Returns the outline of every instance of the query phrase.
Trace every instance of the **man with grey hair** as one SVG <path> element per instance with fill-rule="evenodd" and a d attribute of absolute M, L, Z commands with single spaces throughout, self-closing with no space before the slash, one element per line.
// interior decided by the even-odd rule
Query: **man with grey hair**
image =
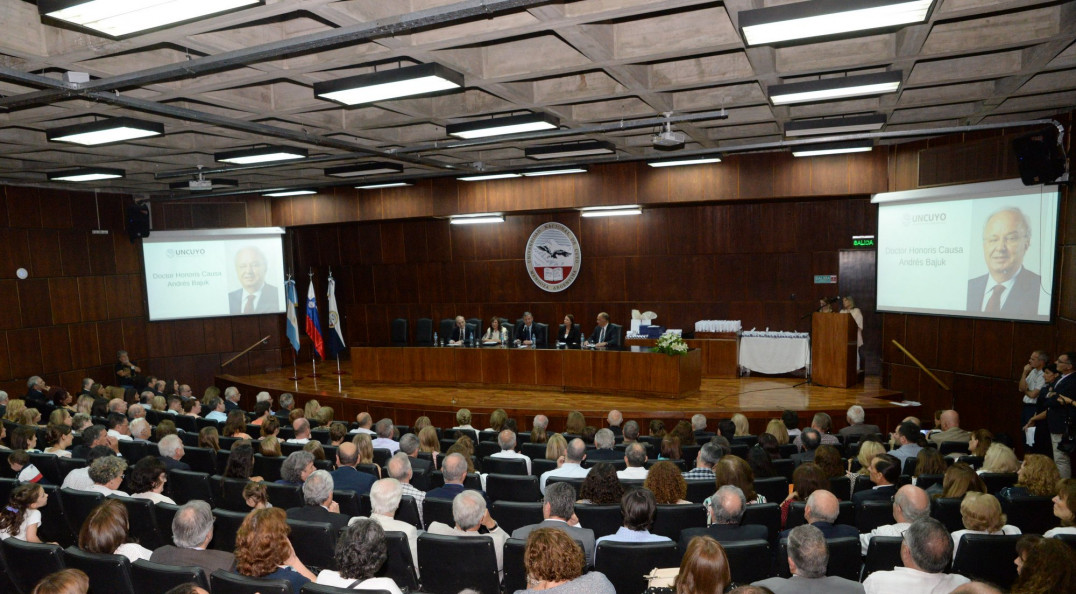
<path fill-rule="evenodd" d="M 575 489 L 571 484 L 564 482 L 556 482 L 547 487 L 542 508 L 544 520 L 536 524 L 520 527 L 513 531 L 512 538 L 526 540 L 533 530 L 541 528 L 555 528 L 565 532 L 574 539 L 582 543 L 588 564 L 592 564 L 595 544 L 595 536 L 592 530 L 581 527 L 574 511 L 575 501 L 577 497 Z"/>
<path fill-rule="evenodd" d="M 290 393 L 284 392 L 278 398 L 279 409 L 274 414 L 281 420 L 286 422 L 289 418 L 290 413 L 294 405 L 294 396 Z"/>
<path fill-rule="evenodd" d="M 393 478 L 385 478 L 375 482 L 370 491 L 371 501 L 371 512 L 370 519 L 379 523 L 386 532 L 402 532 L 407 538 L 413 562 L 417 572 L 418 565 L 417 561 L 418 557 L 417 545 L 418 531 L 414 526 L 404 521 L 396 520 L 394 516 L 400 504 L 403 493 L 401 483 Z M 350 523 L 354 523 L 362 517 L 356 517 L 351 519 Z"/>
<path fill-rule="evenodd" d="M 399 451 L 399 443 L 392 439 L 394 434 L 394 423 L 392 419 L 388 418 L 383 418 L 376 423 L 374 429 L 377 437 L 371 440 L 374 448 L 388 449 L 391 455 Z"/>
<path fill-rule="evenodd" d="M 152 432 L 152 428 L 145 418 L 136 418 L 130 422 L 129 427 L 130 435 L 133 442 L 149 442 Z"/>
<path fill-rule="evenodd" d="M 281 478 L 276 483 L 281 484 L 302 485 L 316 469 L 313 454 L 304 450 L 291 452 L 281 465 Z"/>
<path fill-rule="evenodd" d="M 239 403 L 241 396 L 239 389 L 233 386 L 230 386 L 225 389 L 224 394 L 226 412 L 239 409 Z"/>
<path fill-rule="evenodd" d="M 44 414 L 52 408 L 49 402 L 46 394 L 49 388 L 40 376 L 35 375 L 27 379 L 27 392 L 23 399 L 28 407 L 38 408 Z"/>
<path fill-rule="evenodd" d="M 114 398 L 109 400 L 107 406 L 108 413 L 118 413 L 126 415 L 128 410 L 128 404 L 121 398 Z"/>
<path fill-rule="evenodd" d="M 532 422 L 532 429 L 536 429 L 547 430 L 548 428 L 549 420 L 547 416 L 539 414 L 535 416 Z"/>
<path fill-rule="evenodd" d="M 645 447 L 640 443 L 636 442 L 628 445 L 625 450 L 624 460 L 626 464 L 626 468 L 616 472 L 619 480 L 632 479 L 645 480 L 647 476 L 648 471 L 645 464 L 648 459 Z"/>
<path fill-rule="evenodd" d="M 540 487 L 543 494 L 545 493 L 547 482 L 550 477 L 567 477 L 565 478 L 585 477 L 589 471 L 581 466 L 583 461 L 586 457 L 586 447 L 582 439 L 576 438 L 568 443 L 565 454 L 557 459 L 558 468 L 544 472 L 540 478 Z"/>
<path fill-rule="evenodd" d="M 304 445 L 310 441 L 311 433 L 310 422 L 304 417 L 296 418 L 292 423 L 294 437 L 286 440 L 286 443 L 293 444 Z"/>
<path fill-rule="evenodd" d="M 607 418 L 608 428 L 614 435 L 614 436 L 622 434 L 623 414 L 618 410 L 614 409 L 609 411 Z"/>
<path fill-rule="evenodd" d="M 225 571 L 232 571 L 235 565 L 234 553 L 208 549 L 213 537 L 214 518 L 209 504 L 200 500 L 192 500 L 178 509 L 172 521 L 172 530 L 174 545 L 165 545 L 156 549 L 148 560 L 154 562 L 174 566 L 193 566 L 202 567 L 208 574 L 218 569 Z"/>
<path fill-rule="evenodd" d="M 410 496 L 414 499 L 418 509 L 419 519 L 422 520 L 423 508 L 423 503 L 427 493 L 416 488 L 410 484 L 413 476 L 412 462 L 416 459 L 400 451 L 387 462 L 387 471 L 390 477 L 398 481 L 401 485 L 402 495 L 406 495 Z"/>
<path fill-rule="evenodd" d="M 983 255 L 988 273 L 968 280 L 966 311 L 985 313 L 1008 318 L 1019 316 L 1033 316 L 1038 313 L 1041 276 L 1021 266 L 1031 243 L 1032 232 L 1029 219 L 1018 207 L 1006 207 L 996 211 L 987 218 L 982 234 Z"/>
<path fill-rule="evenodd" d="M 91 393 L 91 389 L 95 381 L 90 377 L 84 377 L 81 382 L 81 388 L 80 393 L 76 394 L 76 398 L 83 395 L 96 396 Z"/>
<path fill-rule="evenodd" d="M 788 539 L 788 565 L 792 578 L 775 577 L 755 582 L 756 586 L 767 587 L 776 594 L 797 594 L 801 593 L 814 594 L 862 594 L 865 590 L 860 583 L 836 576 L 826 577 L 829 554 L 826 539 L 818 528 L 808 525 L 800 525 L 791 530 Z"/>
<path fill-rule="evenodd" d="M 461 453 L 454 453 L 445 457 L 442 463 L 442 473 L 444 481 L 444 485 L 438 488 L 430 490 L 425 495 L 430 498 L 445 499 L 451 500 L 465 490 L 464 483 L 467 476 L 468 466 L 467 461 Z M 484 497 L 485 493 L 481 492 Z"/>
<path fill-rule="evenodd" d="M 685 480 L 699 479 L 704 480 L 715 480 L 715 474 L 713 468 L 723 455 L 718 445 L 710 442 L 706 442 L 701 446 L 696 459 L 696 466 L 689 471 L 682 474 Z"/>
<path fill-rule="evenodd" d="M 614 449 L 616 439 L 613 431 L 607 428 L 597 430 L 594 436 L 594 444 L 596 449 L 588 451 L 587 458 L 593 462 L 604 461 L 613 461 L 622 459 L 622 454 Z"/>
<path fill-rule="evenodd" d="M 6 412 L 6 407 L 8 403 L 9 397 L 7 391 L 0 390 L 0 416 L 3 416 Z"/>
<path fill-rule="evenodd" d="M 433 461 L 417 457 L 420 444 L 418 437 L 412 433 L 404 434 L 400 439 L 400 449 L 398 453 L 404 453 L 409 459 L 410 465 L 414 471 L 420 474 L 424 474 L 433 469 Z"/>
<path fill-rule="evenodd" d="M 256 403 L 261 402 L 268 402 L 270 405 L 270 410 L 272 405 L 272 398 L 268 391 L 261 391 L 256 394 Z"/>
<path fill-rule="evenodd" d="M 831 434 L 832 426 L 832 419 L 830 415 L 823 412 L 819 412 L 814 415 L 812 419 L 811 428 L 817 431 L 820 435 L 821 440 L 820 445 L 840 446 L 840 441 L 836 436 Z M 802 437 L 802 433 L 797 436 L 793 442 L 797 447 L 803 447 Z"/>
<path fill-rule="evenodd" d="M 101 493 L 106 496 L 115 495 L 129 497 L 128 493 L 118 490 L 123 480 L 127 466 L 127 462 L 117 456 L 107 456 L 94 460 L 89 467 L 88 475 L 94 484 L 86 488 L 86 490 Z"/>
<path fill-rule="evenodd" d="M 862 556 L 866 556 L 871 538 L 877 536 L 901 536 L 911 524 L 925 517 L 929 517 L 931 508 L 929 495 L 922 489 L 913 485 L 905 485 L 899 489 L 894 497 L 892 506 L 893 516 L 897 523 L 879 526 L 867 534 L 860 534 Z"/>
<path fill-rule="evenodd" d="M 860 532 L 853 526 L 835 523 L 839 515 L 839 501 L 832 492 L 825 490 L 816 490 L 808 497 L 804 511 L 805 523 L 812 525 L 821 530 L 825 538 L 858 537 Z M 791 530 L 785 530 L 780 533 L 780 538 L 787 538 Z"/>
<path fill-rule="evenodd" d="M 498 444 L 501 451 L 495 453 L 490 455 L 491 458 L 516 459 L 522 459 L 525 463 L 527 474 L 531 474 L 531 461 L 530 457 L 515 451 L 517 440 L 516 435 L 511 429 L 504 429 L 498 433 Z"/>
<path fill-rule="evenodd" d="M 715 433 L 707 430 L 707 425 L 708 421 L 706 416 L 700 413 L 692 416 L 690 421 L 695 438 L 698 443 L 713 436 Z"/>
<path fill-rule="evenodd" d="M 623 443 L 627 444 L 635 442 L 638 440 L 640 429 L 638 424 L 639 423 L 633 420 L 629 420 L 624 424 L 622 432 Z"/>
<path fill-rule="evenodd" d="M 455 526 L 451 527 L 441 522 L 432 522 L 426 530 L 431 534 L 484 538 L 492 539 L 498 570 L 502 574 L 503 562 L 502 552 L 505 542 L 509 536 L 490 515 L 484 495 L 478 491 L 466 490 L 453 497 L 452 511 Z"/>
<path fill-rule="evenodd" d="M 890 571 L 876 571 L 866 578 L 863 584 L 866 594 L 882 594 L 892 592 L 950 592 L 971 580 L 959 574 L 943 574 L 952 559 L 953 549 L 952 538 L 942 523 L 933 518 L 927 517 L 913 522 L 904 533 L 900 553 L 904 567 L 897 567 Z"/>
<path fill-rule="evenodd" d="M 709 536 L 722 543 L 752 540 L 768 540 L 768 529 L 763 525 L 740 525 L 747 504 L 743 490 L 733 485 L 724 485 L 704 502 L 711 523 L 709 527 L 686 528 L 680 531 L 680 550 L 685 550 L 691 539 L 700 536 Z"/>
<path fill-rule="evenodd" d="M 877 425 L 869 424 L 865 424 L 865 412 L 862 406 L 857 404 L 849 407 L 846 413 L 846 419 L 849 425 L 839 430 L 838 435 L 845 438 L 852 436 L 862 437 L 862 436 L 881 433 L 880 429 Z"/>
<path fill-rule="evenodd" d="M 372 417 L 368 412 L 360 412 L 356 417 L 357 428 L 350 431 L 349 434 L 358 434 L 360 433 L 370 435 L 372 440 L 378 434 L 373 430 L 371 428 L 373 424 Z"/>
<path fill-rule="evenodd" d="M 141 418 L 145 418 L 146 414 L 144 404 L 136 403 L 129 406 L 127 410 L 127 416 L 132 422 L 137 419 Z"/>
<path fill-rule="evenodd" d="M 179 436 L 174 434 L 170 434 L 162 438 L 158 443 L 159 458 L 165 465 L 168 470 L 181 470 L 190 471 L 190 466 L 181 460 L 185 453 L 183 442 Z"/>
<path fill-rule="evenodd" d="M 304 506 L 286 509 L 288 519 L 311 522 L 325 522 L 331 524 L 333 535 L 348 525 L 349 517 L 339 512 L 339 504 L 333 500 L 334 481 L 328 471 L 322 470 L 316 470 L 307 477 L 302 488 L 304 499 Z"/>

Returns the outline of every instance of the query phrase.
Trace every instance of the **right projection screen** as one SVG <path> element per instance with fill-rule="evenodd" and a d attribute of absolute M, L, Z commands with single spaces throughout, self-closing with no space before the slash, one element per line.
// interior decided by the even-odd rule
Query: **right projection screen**
<path fill-rule="evenodd" d="M 1057 186 L 1026 186 L 1018 179 L 1011 180 L 876 194 L 872 200 L 878 207 L 877 276 L 877 310 L 884 312 L 915 313 L 1040 322 L 1051 321 L 1058 204 Z"/>

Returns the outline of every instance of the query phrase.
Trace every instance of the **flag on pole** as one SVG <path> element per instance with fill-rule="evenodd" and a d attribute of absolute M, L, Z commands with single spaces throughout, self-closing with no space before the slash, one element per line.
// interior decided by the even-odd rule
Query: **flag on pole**
<path fill-rule="evenodd" d="M 327 338 L 329 356 L 331 357 L 344 350 L 345 344 L 342 334 L 342 330 L 335 297 L 335 281 L 333 277 L 329 275 L 328 282 L 328 317 L 329 329 Z"/>
<path fill-rule="evenodd" d="M 323 361 L 325 358 L 324 343 L 320 329 L 320 324 L 318 314 L 314 284 L 311 278 L 308 292 L 306 310 L 306 320 L 305 329 L 306 333 L 312 340 L 314 349 Z"/>
<path fill-rule="evenodd" d="M 297 298 L 296 283 L 292 278 L 285 282 L 287 306 L 287 325 L 286 334 L 294 349 L 297 353 L 300 348 L 299 332 L 296 309 L 297 307 Z"/>

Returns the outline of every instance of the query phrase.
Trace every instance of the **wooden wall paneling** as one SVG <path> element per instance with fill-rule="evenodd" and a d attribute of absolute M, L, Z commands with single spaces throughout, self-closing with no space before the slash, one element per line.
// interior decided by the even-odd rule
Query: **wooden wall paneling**
<path fill-rule="evenodd" d="M 12 377 L 25 379 L 33 375 L 42 374 L 42 358 L 39 331 L 35 328 L 25 328 L 16 330 L 11 330 L 7 332 L 8 342 L 10 367 Z"/>
<path fill-rule="evenodd" d="M 83 321 L 81 316 L 80 305 L 79 286 L 78 279 L 71 277 L 56 277 L 48 279 L 49 293 L 51 297 L 52 312 L 51 316 L 53 324 L 65 324 Z"/>
<path fill-rule="evenodd" d="M 10 354 L 8 346 L 7 335 L 7 331 L 0 331 L 0 381 L 10 380 L 12 376 L 10 361 Z"/>
<path fill-rule="evenodd" d="M 106 293 L 109 318 L 114 319 L 130 317 L 140 317 L 145 315 L 142 291 L 142 276 L 131 274 L 111 277 L 108 281 L 108 287 Z"/>
<path fill-rule="evenodd" d="M 146 327 L 146 339 L 147 343 L 146 356 L 150 358 L 162 358 L 175 356 L 176 352 L 174 341 L 174 336 L 170 326 L 170 322 L 149 322 Z"/>
<path fill-rule="evenodd" d="M 52 326 L 39 329 L 39 337 L 42 361 L 41 373 L 58 373 L 72 368 L 72 361 L 71 350 L 66 327 L 62 326 Z"/>
<path fill-rule="evenodd" d="M 920 370 L 913 364 L 891 364 L 888 366 L 889 376 L 888 387 L 894 390 L 903 391 L 908 399 L 914 400 L 919 397 L 919 380 Z"/>
<path fill-rule="evenodd" d="M 16 191 L 15 186 L 2 186 L 0 189 L 0 227 L 6 227 L 10 226 L 8 214 L 8 193 Z"/>
<path fill-rule="evenodd" d="M 83 276 L 92 274 L 87 244 L 87 233 L 83 230 L 64 229 L 59 231 L 58 238 L 60 250 L 59 255 L 62 274 L 68 276 Z"/>
<path fill-rule="evenodd" d="M 631 163 L 617 163 L 602 167 L 596 171 L 591 171 L 587 176 L 594 176 L 598 185 L 596 195 L 584 197 L 589 205 L 627 205 L 639 203 L 640 199 L 638 192 L 637 175 L 640 168 L 649 166 L 639 162 Z M 583 206 L 587 205 L 580 201 L 578 205 Z"/>
<path fill-rule="evenodd" d="M 789 151 L 779 153 L 771 153 L 774 160 L 773 179 L 773 197 L 785 197 L 808 196 L 812 193 L 811 185 L 812 163 L 817 160 L 827 160 L 840 155 L 809 158 L 795 158 Z"/>
<path fill-rule="evenodd" d="M 115 252 L 112 238 L 108 235 L 90 235 L 86 237 L 91 266 L 92 273 L 96 275 L 111 275 L 116 273 L 116 265 Z"/>
<path fill-rule="evenodd" d="M 1059 202 L 1059 228 L 1057 241 L 1061 245 L 1071 245 L 1076 244 L 1076 199 L 1072 193 L 1062 186 L 1060 189 Z"/>
<path fill-rule="evenodd" d="M 939 324 L 939 318 L 932 316 L 910 315 L 906 317 L 906 340 L 901 343 L 921 362 L 929 368 L 937 368 L 939 359 L 938 354 L 940 341 L 938 328 Z"/>
<path fill-rule="evenodd" d="M 377 221 L 386 218 L 383 209 L 383 205 L 386 200 L 386 190 L 382 189 L 356 191 L 356 203 L 354 206 L 358 213 L 358 220 L 367 221 Z M 392 199 L 400 199 L 397 195 Z M 408 190 L 411 188 L 402 188 Z"/>
<path fill-rule="evenodd" d="M 1055 331 L 1053 327 L 1047 324 L 1016 323 L 1014 329 L 1012 347 L 1011 369 L 1008 376 L 1018 378 L 1033 351 L 1038 350 L 1044 350 L 1052 357 L 1056 357 L 1057 351 L 1057 346 L 1054 340 Z M 1051 358 L 1051 362 L 1055 359 Z"/>
<path fill-rule="evenodd" d="M 962 427 L 989 428 L 996 432 L 1005 432 L 1020 437 L 1018 422 L 1022 404 L 1020 399 L 1012 396 L 1015 391 L 1015 382 L 993 378 L 958 374 L 955 379 L 953 408 L 959 412 Z M 933 409 L 926 414 L 933 415 Z M 1023 440 L 1016 439 L 1017 445 Z"/>
<path fill-rule="evenodd" d="M 40 194 L 46 190 L 24 187 L 20 188 L 12 187 L 5 194 L 9 225 L 14 228 L 41 228 L 41 205 Z"/>
<path fill-rule="evenodd" d="M 132 358 L 138 360 L 148 356 L 146 329 L 148 324 L 143 318 L 126 318 L 121 321 L 122 334 L 123 336 L 122 348 L 133 354 Z"/>
<path fill-rule="evenodd" d="M 245 201 L 246 214 L 247 220 L 246 225 L 252 227 L 266 227 L 273 226 L 271 210 L 271 199 L 261 197 L 255 198 L 247 197 Z"/>
<path fill-rule="evenodd" d="M 22 229 L 0 229 L 0 245 L 4 245 L 4 249 L 0 251 L 0 278 L 16 278 L 16 270 L 21 267 L 29 270 L 32 266 L 30 257 L 29 240 L 29 233 Z"/>
<path fill-rule="evenodd" d="M 97 323 L 97 337 L 100 356 L 98 364 L 105 363 L 114 364 L 116 360 L 116 354 L 118 350 L 125 350 L 122 322 L 118 320 Z M 140 357 L 141 353 L 136 352 L 132 352 L 131 359 L 137 362 L 140 358 L 145 361 L 145 357 Z M 115 378 L 111 374 L 106 380 L 111 380 Z"/>
<path fill-rule="evenodd" d="M 381 250 L 382 262 L 386 264 L 403 264 L 407 263 L 406 240 L 406 228 L 403 222 L 385 222 L 380 225 L 381 231 Z"/>
<path fill-rule="evenodd" d="M 975 338 L 975 322 L 967 319 L 948 317 L 938 317 L 938 335 L 939 339 L 937 364 L 939 368 L 951 370 L 958 373 L 972 373 L 975 368 L 975 350 L 971 347 Z"/>
<path fill-rule="evenodd" d="M 428 261 L 428 250 L 426 234 L 426 221 L 421 221 L 417 220 L 413 221 L 409 221 L 400 222 L 402 233 L 402 254 L 404 261 L 410 264 L 422 263 Z"/>
<path fill-rule="evenodd" d="M 439 220 L 429 220 L 425 222 L 423 231 L 426 237 L 427 257 L 430 261 L 441 262 L 450 262 L 453 256 L 451 231 L 450 226 L 445 221 Z"/>
<path fill-rule="evenodd" d="M 858 154 L 838 154 L 817 158 L 803 159 L 810 166 L 810 194 L 815 195 L 842 195 L 848 193 L 851 183 L 851 167 L 853 163 L 859 164 L 867 159 L 857 159 Z"/>
<path fill-rule="evenodd" d="M 51 297 L 49 289 L 49 280 L 42 278 L 28 278 L 17 283 L 23 327 L 32 327 L 43 326 L 51 324 Z"/>
<path fill-rule="evenodd" d="M 650 212 L 644 210 L 643 214 L 638 216 L 583 218 L 580 223 L 581 233 L 576 235 L 580 241 L 584 259 L 588 257 L 623 256 L 639 254 L 639 218 L 650 216 Z"/>
<path fill-rule="evenodd" d="M 86 323 L 67 326 L 72 363 L 75 368 L 89 368 L 100 364 L 102 360 L 100 347 L 98 343 L 96 323 Z"/>
<path fill-rule="evenodd" d="M 468 182 L 456 182 L 456 192 L 457 210 L 451 214 L 464 214 L 490 212 L 487 195 L 492 187 L 513 185 L 514 180 L 492 180 L 490 181 Z"/>
<path fill-rule="evenodd" d="M 918 401 L 922 405 L 918 413 L 922 421 L 927 422 L 927 418 L 933 418 L 933 411 L 953 408 L 955 404 L 956 384 L 958 375 L 948 371 L 932 368 L 931 372 L 950 388 L 946 390 L 921 370 L 918 370 L 918 388 L 913 399 L 909 394 L 904 395 L 906 399 Z M 964 423 L 962 418 L 962 426 L 969 426 Z"/>
<path fill-rule="evenodd" d="M 23 326 L 20 304 L 20 294 L 18 290 L 18 285 L 23 281 L 4 280 L 0 280 L 0 330 L 7 329 L 15 329 Z"/>
<path fill-rule="evenodd" d="M 391 341 L 390 323 L 394 316 L 391 315 L 388 306 L 380 304 L 371 304 L 366 306 L 365 311 L 366 325 L 368 337 L 368 343 L 372 345 L 388 345 Z M 437 321 L 435 321 L 435 330 L 437 327 Z"/>
<path fill-rule="evenodd" d="M 728 319 L 733 320 L 741 320 L 744 329 L 749 329 L 754 328 L 761 329 L 765 329 L 764 307 L 763 303 L 759 301 L 731 301 L 729 305 Z"/>
<path fill-rule="evenodd" d="M 30 252 L 30 272 L 33 277 L 50 277 L 62 274 L 58 234 L 57 230 L 49 229 L 40 229 L 33 232 L 30 240 L 33 248 Z"/>
<path fill-rule="evenodd" d="M 870 153 L 856 153 L 850 155 L 853 159 L 846 174 L 849 178 L 848 192 L 853 193 L 871 194 L 888 191 L 888 183 L 890 156 L 887 147 L 876 147 Z"/>
<path fill-rule="evenodd" d="M 326 225 L 315 228 L 316 245 L 318 250 L 318 262 L 325 266 L 332 267 L 338 270 L 343 260 L 341 254 L 342 247 L 340 237 L 341 228 L 337 225 Z"/>
<path fill-rule="evenodd" d="M 173 340 L 176 350 L 176 355 L 193 355 L 205 353 L 206 343 L 204 325 L 200 323 L 189 321 L 179 321 L 172 324 Z"/>
<path fill-rule="evenodd" d="M 125 233 L 111 233 L 113 243 L 116 266 L 116 272 L 119 274 L 128 274 L 141 275 L 142 271 L 142 246 L 140 241 L 133 244 Z"/>
<path fill-rule="evenodd" d="M 984 375 L 996 377 L 1008 377 L 1010 372 L 1012 356 L 1013 323 L 1008 321 L 979 320 L 975 321 L 975 339 L 972 345 L 974 353 L 974 365 L 973 372 L 978 375 Z"/>
<path fill-rule="evenodd" d="M 82 193 L 90 203 L 95 201 L 96 209 L 100 216 L 100 224 L 101 228 L 109 229 L 114 233 L 118 232 L 123 233 L 125 229 L 125 207 L 133 203 L 128 196 L 116 194 L 109 194 L 101 193 L 97 195 L 96 201 L 86 193 Z"/>

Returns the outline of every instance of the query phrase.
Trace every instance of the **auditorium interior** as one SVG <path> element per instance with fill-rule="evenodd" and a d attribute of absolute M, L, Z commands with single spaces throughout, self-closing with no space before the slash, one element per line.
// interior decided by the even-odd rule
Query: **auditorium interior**
<path fill-rule="evenodd" d="M 827 412 L 842 428 L 847 407 L 859 403 L 886 434 L 910 414 L 931 425 L 937 410 L 956 409 L 963 428 L 1012 435 L 1019 454 L 1021 402 L 1016 385 L 1032 350 L 1058 354 L 1076 349 L 1076 213 L 1068 174 L 1049 178 L 1060 192 L 1049 323 L 875 311 L 875 253 L 852 239 L 879 233 L 874 194 L 1021 178 L 1024 170 L 1013 140 L 1045 130 L 1045 150 L 1071 154 L 1076 97 L 1076 2 L 1026 0 L 932 0 L 918 22 L 775 41 L 749 42 L 747 25 L 777 9 L 808 14 L 824 0 L 461 0 L 278 0 L 113 35 L 45 13 L 57 0 L 0 0 L 0 301 L 0 389 L 20 399 L 32 375 L 76 393 L 84 376 L 111 383 L 117 350 L 125 350 L 148 374 L 203 390 L 239 386 L 244 410 L 254 410 L 256 392 L 295 393 L 297 406 L 315 398 L 347 423 L 363 411 L 407 427 L 425 415 L 439 428 L 452 428 L 458 408 L 469 408 L 479 429 L 501 408 L 526 432 L 536 414 L 549 415 L 551 430 L 562 431 L 572 410 L 600 429 L 612 408 L 643 424 L 656 419 L 669 427 L 698 413 L 715 422 L 741 412 L 756 435 L 785 410 L 796 411 L 804 427 L 814 413 Z M 744 329 L 808 332 L 820 299 L 853 294 L 863 313 L 862 370 L 849 387 L 820 386 L 803 373 L 745 374 L 732 354 L 732 373 L 703 371 L 690 389 L 661 394 L 659 374 L 626 353 L 588 353 L 584 364 L 565 353 L 460 349 L 449 354 L 415 344 L 417 321 L 477 317 L 483 330 L 495 315 L 514 323 L 526 311 L 553 330 L 570 313 L 588 336 L 600 311 L 627 330 L 634 312 L 654 311 L 661 326 L 693 334 L 700 320 L 736 320 Z M 299 300 L 300 349 L 292 350 L 284 313 L 150 321 L 141 239 L 132 232 L 132 209 L 148 212 L 148 232 L 281 227 L 285 271 L 295 277 L 300 298 L 313 280 L 326 332 L 326 279 L 332 276 L 346 350 L 323 361 L 303 330 L 303 298 Z M 578 237 L 582 261 L 572 286 L 550 293 L 533 282 L 526 259 L 528 236 L 545 223 L 559 223 Z M 460 84 L 423 95 L 381 98 L 352 106 L 322 95 L 337 83 L 425 67 Z M 159 130 L 140 138 L 91 146 L 56 141 L 51 131 L 123 117 Z M 888 90 L 783 103 L 778 90 L 812 92 L 859 79 L 894 83 Z M 221 153 L 265 145 L 299 148 L 304 158 L 247 164 L 221 162 Z M 547 123 L 546 128 L 484 137 L 454 135 L 500 118 Z M 858 152 L 798 157 L 794 151 L 856 144 Z M 637 216 L 590 217 L 593 208 L 640 206 Z M 504 218 L 499 224 L 455 225 L 452 218 L 484 213 Z M 62 181 L 64 172 L 109 173 L 111 180 Z M 655 163 L 698 159 L 698 165 L 655 167 Z M 396 320 L 407 321 L 402 342 L 392 335 Z M 210 188 L 192 190 L 191 180 L 214 180 Z M 560 168 L 578 168 L 572 175 L 539 175 Z"/>

